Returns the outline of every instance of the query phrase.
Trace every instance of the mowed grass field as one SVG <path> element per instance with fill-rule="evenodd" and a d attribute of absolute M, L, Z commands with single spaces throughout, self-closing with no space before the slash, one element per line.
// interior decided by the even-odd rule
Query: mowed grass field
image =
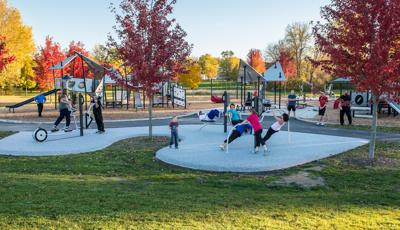
<path fill-rule="evenodd" d="M 144 137 L 121 141 L 104 150 L 86 154 L 52 157 L 22 157 L 0 156 L 0 229 L 400 229 L 400 143 L 378 143 L 377 159 L 372 163 L 367 160 L 367 145 L 338 156 L 283 171 L 261 174 L 221 174 L 193 171 L 169 166 L 154 159 L 155 151 L 167 144 L 167 138 L 158 137 L 153 140 Z M 311 176 L 324 178 L 325 186 L 306 188 L 292 184 L 284 185 L 273 184 L 280 178 L 297 173 L 316 166 L 321 167 L 321 171 L 313 171 Z M 0 133 L 4 136 L 10 133 Z"/>

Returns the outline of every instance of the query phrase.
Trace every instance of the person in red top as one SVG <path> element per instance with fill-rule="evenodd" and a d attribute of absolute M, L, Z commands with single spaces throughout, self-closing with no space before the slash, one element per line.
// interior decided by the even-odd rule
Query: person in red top
<path fill-rule="evenodd" d="M 260 122 L 256 111 L 255 108 L 252 108 L 251 111 L 251 115 L 248 116 L 246 120 L 241 123 L 244 124 L 248 124 L 248 123 L 253 127 L 255 138 L 255 153 L 258 153 L 259 151 L 259 147 L 263 146 L 265 151 L 267 151 L 267 149 L 265 145 L 265 141 L 263 141 L 262 136 L 262 126 Z"/>
<path fill-rule="evenodd" d="M 321 92 L 321 94 L 319 98 L 319 115 L 320 117 L 318 123 L 317 121 L 317 125 L 324 125 L 324 119 L 326 123 L 326 118 L 325 114 L 326 116 L 326 110 L 328 101 L 328 97 L 327 97 L 325 92 Z"/>

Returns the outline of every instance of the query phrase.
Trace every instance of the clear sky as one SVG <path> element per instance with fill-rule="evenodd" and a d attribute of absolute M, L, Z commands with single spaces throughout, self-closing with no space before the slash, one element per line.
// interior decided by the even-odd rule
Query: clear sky
<path fill-rule="evenodd" d="M 268 43 L 275 42 L 283 38 L 286 26 L 290 23 L 316 21 L 320 20 L 320 7 L 329 3 L 328 0 L 196 0 L 179 0 L 175 7 L 174 16 L 188 34 L 187 40 L 194 45 L 193 56 L 199 56 L 206 53 L 218 56 L 223 50 L 233 50 L 238 57 L 245 57 L 250 48 L 256 48 L 264 50 Z M 95 44 L 104 43 L 107 39 L 107 34 L 113 31 L 112 27 L 115 23 L 113 14 L 109 10 L 110 0 L 8 0 L 9 4 L 19 9 L 26 24 L 32 26 L 35 40 L 38 45 L 43 44 L 45 37 L 50 35 L 65 48 L 71 40 L 83 42 L 90 51 Z M 111 0 L 111 2 L 118 3 L 118 0 Z"/>

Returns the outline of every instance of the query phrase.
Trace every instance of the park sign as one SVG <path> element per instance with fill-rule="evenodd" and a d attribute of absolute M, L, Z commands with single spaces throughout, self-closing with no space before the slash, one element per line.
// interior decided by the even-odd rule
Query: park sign
<path fill-rule="evenodd" d="M 186 90 L 182 88 L 174 86 L 173 89 L 173 104 L 187 108 L 186 107 Z"/>
<path fill-rule="evenodd" d="M 277 62 L 271 66 L 264 74 L 264 80 L 268 82 L 282 82 L 286 81 L 286 78 L 284 72 L 280 63 L 278 62 Z"/>

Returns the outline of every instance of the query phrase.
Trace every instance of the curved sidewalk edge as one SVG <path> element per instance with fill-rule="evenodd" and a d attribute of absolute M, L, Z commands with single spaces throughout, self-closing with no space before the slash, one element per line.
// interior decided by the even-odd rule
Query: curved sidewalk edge
<path fill-rule="evenodd" d="M 28 121 L 16 120 L 0 119 L 0 122 L 12 124 L 52 124 L 55 122 L 53 121 L 42 121 L 44 122 L 36 121 Z M 135 119 L 129 119 L 109 120 L 104 120 L 105 123 L 111 123 L 126 122 L 145 121 L 149 120 L 149 118 L 139 118 Z M 195 112 L 185 114 L 176 116 L 179 118 L 182 118 L 189 117 L 198 113 Z M 153 117 L 152 121 L 153 120 L 159 120 L 172 119 L 172 116 L 167 116 L 165 117 Z"/>

